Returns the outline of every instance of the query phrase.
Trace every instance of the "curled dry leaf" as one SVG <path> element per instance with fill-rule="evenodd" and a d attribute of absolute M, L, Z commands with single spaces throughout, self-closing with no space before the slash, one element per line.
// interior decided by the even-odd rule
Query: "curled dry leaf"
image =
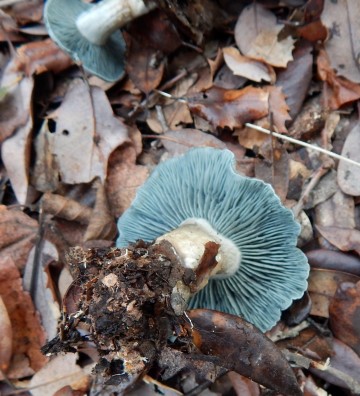
<path fill-rule="evenodd" d="M 234 34 L 236 43 L 243 55 L 266 63 L 276 67 L 286 67 L 289 61 L 293 59 L 292 55 L 295 39 L 294 41 L 290 35 L 284 39 L 279 40 L 278 36 L 284 25 L 277 24 L 277 20 L 276 16 L 261 5 L 257 3 L 253 3 L 244 8 L 237 21 Z"/>
<path fill-rule="evenodd" d="M 274 71 L 272 67 L 261 62 L 252 59 L 242 55 L 239 50 L 233 47 L 227 47 L 223 49 L 224 58 L 225 62 L 229 68 L 234 74 L 248 79 L 253 81 L 260 82 L 263 80 L 267 82 L 274 83 L 276 76 Z"/>
<path fill-rule="evenodd" d="M 338 176 L 337 180 L 342 191 L 347 194 L 355 196 L 360 196 L 360 174 L 359 167 L 342 160 L 340 160 L 338 168 Z M 358 122 L 350 132 L 347 137 L 345 141 L 341 155 L 345 157 L 349 158 L 360 163 L 360 122 Z"/>
<path fill-rule="evenodd" d="M 284 94 L 281 87 L 271 86 L 267 86 L 263 88 L 269 93 L 269 114 L 272 114 L 272 120 L 275 127 L 277 131 L 282 132 L 287 132 L 287 129 L 285 125 L 286 121 L 290 121 L 292 119 L 289 115 L 289 108 L 286 102 Z"/>
<path fill-rule="evenodd" d="M 312 268 L 318 268 L 341 271 L 360 276 L 360 258 L 354 255 L 347 254 L 331 250 L 321 249 L 315 249 L 305 253 Z"/>
<path fill-rule="evenodd" d="M 356 251 L 360 256 L 360 231 L 355 229 L 332 226 L 327 227 L 321 226 L 317 226 L 318 230 L 322 236 L 339 249 L 343 251 Z"/>
<path fill-rule="evenodd" d="M 330 320 L 330 326 L 334 336 L 348 345 L 360 356 L 360 324 L 359 320 L 360 300 L 360 281 L 355 284 L 348 282 L 341 283 L 338 288 L 329 306 Z"/>
<path fill-rule="evenodd" d="M 336 2 L 330 1 L 324 1 L 324 8 L 321 16 L 321 20 L 328 30 L 328 36 L 325 42 L 325 48 L 330 60 L 331 66 L 335 70 L 337 74 L 357 83 L 360 83 L 359 57 L 360 53 L 360 32 L 358 27 L 358 23 L 360 18 L 360 3 L 355 0 L 337 0 Z"/>
<path fill-rule="evenodd" d="M 69 221 L 74 221 L 78 222 L 82 224 L 88 224 L 91 218 L 93 211 L 93 209 L 79 203 L 75 200 L 56 194 L 49 193 L 45 193 L 41 200 L 42 204 L 42 208 L 44 212 Z"/>
<path fill-rule="evenodd" d="M 188 98 L 188 104 L 190 111 L 206 119 L 213 125 L 217 127 L 227 127 L 232 128 L 241 127 L 244 123 L 256 120 L 261 118 L 268 114 L 268 100 L 269 94 L 262 89 L 249 86 L 240 90 L 226 90 L 218 87 L 214 87 L 202 93 Z"/>
<path fill-rule="evenodd" d="M 57 163 L 62 181 L 70 184 L 85 183 L 90 181 L 97 176 L 104 180 L 106 176 L 108 157 L 114 149 L 129 140 L 127 128 L 119 118 L 115 117 L 104 91 L 97 87 L 93 87 L 90 94 L 88 87 L 84 81 L 77 79 L 71 83 L 60 107 L 47 117 L 56 122 L 56 130 L 48 137 L 52 153 L 57 159 Z"/>
<path fill-rule="evenodd" d="M 97 189 L 95 206 L 88 226 L 84 236 L 84 241 L 99 239 L 106 239 L 111 240 L 117 235 L 117 230 L 114 217 L 111 215 L 108 202 L 103 184 L 98 180 L 95 182 L 95 186 Z"/>
<path fill-rule="evenodd" d="M 13 261 L 10 257 L 3 256 L 0 261 L 0 294 L 6 307 L 11 322 L 12 332 L 13 353 L 11 362 L 6 374 L 10 378 L 22 378 L 33 374 L 37 371 L 45 364 L 47 360 L 41 353 L 40 348 L 45 341 L 45 335 L 33 305 L 30 295 L 23 290 L 20 274 Z"/>
<path fill-rule="evenodd" d="M 38 229 L 38 225 L 36 221 L 31 218 L 20 210 L 9 210 L 4 206 L 0 206 L 0 257 L 10 257 L 16 265 L 19 270 L 23 270 L 29 253 L 34 245 Z"/>
<path fill-rule="evenodd" d="M 312 51 L 313 47 L 312 45 L 306 42 L 300 42 L 297 46 L 293 53 L 294 60 L 288 63 L 286 69 L 283 69 L 278 72 L 277 77 L 276 86 L 282 87 L 282 91 L 286 98 L 286 102 L 289 107 L 289 114 L 291 118 L 295 118 L 298 114 L 308 93 L 308 90 L 312 79 L 313 59 Z"/>
<path fill-rule="evenodd" d="M 360 98 L 360 85 L 344 78 L 336 75 L 330 64 L 329 58 L 326 52 L 322 48 L 319 52 L 317 59 L 317 69 L 320 79 L 326 82 L 323 91 L 323 99 L 327 108 L 328 106 L 331 110 L 335 110 L 339 108 L 344 104 L 354 102 Z"/>
<path fill-rule="evenodd" d="M 215 363 L 250 378 L 254 381 L 280 393 L 292 395 L 302 395 L 294 374 L 288 362 L 275 345 L 262 333 L 252 325 L 237 316 L 215 311 L 204 309 L 196 309 L 188 312 L 192 325 L 191 327 L 193 340 L 195 344 L 201 352 L 214 358 Z"/>
<path fill-rule="evenodd" d="M 312 269 L 310 272 L 308 289 L 312 302 L 311 314 L 317 316 L 328 318 L 329 316 L 329 304 L 341 282 L 350 282 L 355 283 L 360 280 L 358 276 L 339 271 L 316 269 Z"/>

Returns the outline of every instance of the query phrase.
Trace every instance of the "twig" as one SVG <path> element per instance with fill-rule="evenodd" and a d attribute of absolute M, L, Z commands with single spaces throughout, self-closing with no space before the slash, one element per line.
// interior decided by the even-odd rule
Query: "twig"
<path fill-rule="evenodd" d="M 319 147 L 310 144 L 278 133 L 270 131 L 267 129 L 261 127 L 254 124 L 249 123 L 245 123 L 245 127 L 246 126 L 252 129 L 262 132 L 266 134 L 271 135 L 271 134 L 276 137 L 283 140 L 288 141 L 295 144 L 303 146 L 312 150 L 320 152 L 325 154 L 331 157 L 348 162 L 359 167 L 360 167 L 360 163 L 355 161 L 351 159 Z"/>

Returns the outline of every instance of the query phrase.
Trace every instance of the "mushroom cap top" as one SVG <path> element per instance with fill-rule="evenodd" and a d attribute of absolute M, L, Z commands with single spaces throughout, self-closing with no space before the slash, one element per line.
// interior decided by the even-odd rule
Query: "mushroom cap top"
<path fill-rule="evenodd" d="M 44 14 L 44 19 L 49 34 L 52 39 L 59 47 L 70 55 L 73 60 L 81 62 L 85 70 L 107 81 L 115 81 L 121 78 L 124 73 L 124 56 L 126 48 L 126 44 L 120 31 L 118 30 L 111 34 L 104 45 L 97 45 L 90 42 L 84 37 L 80 33 L 76 25 L 76 20 L 80 14 L 92 8 L 94 4 L 85 3 L 80 0 L 49 0 L 45 3 Z"/>
<path fill-rule="evenodd" d="M 306 289 L 309 267 L 306 257 L 296 246 L 300 228 L 291 211 L 283 206 L 271 186 L 262 181 L 237 174 L 234 168 L 234 156 L 231 151 L 208 148 L 196 148 L 188 151 L 184 156 L 171 159 L 159 165 L 139 190 L 131 207 L 119 218 L 118 225 L 120 233 L 116 246 L 123 247 L 139 239 L 151 241 L 177 227 L 188 218 L 201 218 L 207 220 L 215 230 L 234 242 L 241 252 L 241 260 L 239 268 L 233 275 L 223 279 L 210 279 L 208 285 L 197 293 L 190 301 L 190 308 L 204 308 L 213 309 L 241 316 L 263 331 L 270 329 L 280 319 L 281 311 L 289 307 L 294 299 L 301 298 Z"/>

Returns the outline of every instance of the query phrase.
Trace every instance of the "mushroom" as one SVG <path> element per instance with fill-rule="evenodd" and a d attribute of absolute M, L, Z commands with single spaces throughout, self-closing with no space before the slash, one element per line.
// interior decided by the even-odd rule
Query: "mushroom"
<path fill-rule="evenodd" d="M 214 241 L 220 245 L 216 259 L 218 263 L 212 273 L 207 285 L 195 294 L 189 302 L 189 308 L 208 308 L 241 316 L 263 331 L 270 329 L 280 319 L 281 311 L 289 307 L 294 299 L 300 299 L 307 288 L 307 280 L 309 269 L 306 257 L 296 246 L 300 228 L 291 211 L 283 206 L 271 186 L 259 180 L 239 175 L 234 168 L 234 156 L 231 151 L 208 148 L 190 149 L 184 156 L 171 159 L 159 165 L 139 190 L 130 208 L 119 218 L 118 225 L 120 233 L 116 246 L 123 247 L 139 239 L 146 241 L 167 240 L 172 244 L 184 266 L 196 269 L 204 251 L 204 245 L 209 241 Z"/>
<path fill-rule="evenodd" d="M 141 0 L 104 0 L 96 4 L 85 3 L 80 0 L 48 0 L 45 5 L 44 12 L 44 19 L 50 36 L 58 46 L 70 55 L 75 61 L 79 61 L 87 71 L 107 81 L 117 81 L 124 73 L 124 55 L 126 46 L 119 28 L 133 19 L 146 13 L 156 6 L 152 3 L 146 4 Z"/>

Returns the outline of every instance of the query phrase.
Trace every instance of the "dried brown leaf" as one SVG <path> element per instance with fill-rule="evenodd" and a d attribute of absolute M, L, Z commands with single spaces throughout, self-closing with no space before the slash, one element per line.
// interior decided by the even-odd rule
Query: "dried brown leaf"
<path fill-rule="evenodd" d="M 127 36 L 128 52 L 126 65 L 126 69 L 130 78 L 136 87 L 146 94 L 148 94 L 153 90 L 158 87 L 162 79 L 164 71 L 164 59 L 162 54 L 150 47 L 144 46 L 144 42 L 129 38 L 131 37 Z"/>
<path fill-rule="evenodd" d="M 105 94 L 100 88 L 95 87 L 91 89 L 91 97 L 88 88 L 84 81 L 78 79 L 72 82 L 60 107 L 47 117 L 56 122 L 56 130 L 48 137 L 53 155 L 56 156 L 58 166 L 62 181 L 70 184 L 85 183 L 90 181 L 97 176 L 104 180 L 106 176 L 108 157 L 114 149 L 128 140 L 128 130 L 121 120 L 115 117 Z"/>
<path fill-rule="evenodd" d="M 213 125 L 217 127 L 227 127 L 231 128 L 240 127 L 245 123 L 264 117 L 268 112 L 268 100 L 269 94 L 262 89 L 249 86 L 240 90 L 227 90 L 220 88 L 214 87 L 200 94 L 188 98 L 188 106 L 192 112 L 206 119 Z"/>
<path fill-rule="evenodd" d="M 12 337 L 13 339 L 12 328 L 10 318 L 5 305 L 0 294 L 0 332 L 1 336 L 0 341 L 0 372 L 6 372 L 9 366 L 11 360 L 12 352 Z"/>
<path fill-rule="evenodd" d="M 289 108 L 285 100 L 285 96 L 283 92 L 281 87 L 271 86 L 267 86 L 263 88 L 269 93 L 269 114 L 272 114 L 272 120 L 275 127 L 277 131 L 282 132 L 287 132 L 287 129 L 285 125 L 286 121 L 290 121 L 291 119 L 289 112 Z"/>
<path fill-rule="evenodd" d="M 225 62 L 229 68 L 234 74 L 248 79 L 253 81 L 260 82 L 263 80 L 267 82 L 274 83 L 276 76 L 274 71 L 272 67 L 261 62 L 252 59 L 242 55 L 239 50 L 233 47 L 224 47 L 223 50 L 224 58 Z"/>
<path fill-rule="evenodd" d="M 247 378 L 242 376 L 239 374 L 235 372 L 232 371 L 227 374 L 235 391 L 237 396 L 259 396 L 260 392 L 259 385 Z"/>
<path fill-rule="evenodd" d="M 286 98 L 286 102 L 289 107 L 289 113 L 291 118 L 295 118 L 298 114 L 308 93 L 309 86 L 312 79 L 313 59 L 312 51 L 313 47 L 312 45 L 306 42 L 300 42 L 293 53 L 294 60 L 288 63 L 286 69 L 283 69 L 278 72 L 277 77 L 276 86 L 282 87 L 282 91 Z"/>
<path fill-rule="evenodd" d="M 360 256 L 360 231 L 355 229 L 348 228 L 344 228 L 335 226 L 326 227 L 322 226 L 316 226 L 321 235 L 325 238 L 332 244 L 342 251 L 356 251 Z"/>
<path fill-rule="evenodd" d="M 330 1 L 325 1 L 323 11 L 321 15 L 321 19 L 323 23 L 328 29 L 328 38 L 325 43 L 325 48 L 330 60 L 331 66 L 336 71 L 337 75 L 342 76 L 356 83 L 360 83 L 359 55 L 360 53 L 360 33 L 358 27 L 358 22 L 360 18 L 360 3 L 355 0 L 337 0 L 336 2 Z"/>
<path fill-rule="evenodd" d="M 293 59 L 292 55 L 292 51 L 294 47 L 294 41 L 289 35 L 286 39 L 279 40 L 278 35 L 284 26 L 277 24 L 277 18 L 273 13 L 257 3 L 253 3 L 244 8 L 237 21 L 234 34 L 237 45 L 243 55 L 266 63 L 276 67 L 286 67 L 289 61 Z"/>
<path fill-rule="evenodd" d="M 16 265 L 19 270 L 23 270 L 29 253 L 34 245 L 38 229 L 38 225 L 36 221 L 31 218 L 20 210 L 9 210 L 4 206 L 0 206 L 0 257 L 10 257 Z"/>
<path fill-rule="evenodd" d="M 94 240 L 99 239 L 112 240 L 115 236 L 117 234 L 117 230 L 114 217 L 110 213 L 108 201 L 106 195 L 105 189 L 102 183 L 98 179 L 95 184 L 95 186 L 97 189 L 95 206 L 88 226 L 86 232 L 84 236 L 84 241 Z"/>
<path fill-rule="evenodd" d="M 294 374 L 291 369 L 289 364 L 286 359 L 275 345 L 262 333 L 253 326 L 239 317 L 221 312 L 203 309 L 198 309 L 187 312 L 191 320 L 192 335 L 195 345 L 199 348 L 201 352 L 212 357 L 217 364 L 239 373 L 271 389 L 282 393 L 294 395 L 302 395 Z"/>
<path fill-rule="evenodd" d="M 317 249 L 306 252 L 307 257 L 310 265 L 314 268 L 318 268 L 334 270 L 345 272 L 359 276 L 360 276 L 360 258 L 354 255 L 347 254 L 331 250 L 321 249 Z"/>
<path fill-rule="evenodd" d="M 334 296 L 339 284 L 342 282 L 351 282 L 355 283 L 359 281 L 360 277 L 343 272 L 330 270 L 316 269 L 312 269 L 310 273 L 308 290 L 312 301 L 312 305 L 311 314 L 317 316 L 328 318 L 329 316 L 329 305 L 332 298 Z"/>
<path fill-rule="evenodd" d="M 340 284 L 329 306 L 330 320 L 330 326 L 334 336 L 348 345 L 360 356 L 360 327 L 359 318 L 360 296 L 360 281 L 355 284 L 347 282 Z"/>
<path fill-rule="evenodd" d="M 106 185 L 106 190 L 112 213 L 118 218 L 131 204 L 135 196 L 137 188 L 141 186 L 147 178 L 149 173 L 146 166 L 136 165 L 136 150 L 130 145 L 126 145 L 117 150 L 110 156 L 109 167 Z"/>
<path fill-rule="evenodd" d="M 359 167 L 348 163 L 348 162 L 340 160 L 338 168 L 338 182 L 341 189 L 344 193 L 355 196 L 360 196 L 360 174 Z M 345 141 L 341 155 L 348 158 L 352 159 L 354 161 L 360 162 L 360 123 L 358 122 L 350 132 L 347 137 Z"/>
<path fill-rule="evenodd" d="M 19 272 L 11 258 L 2 256 L 0 260 L 0 293 L 10 318 L 13 331 L 12 333 L 13 353 L 12 359 L 6 375 L 10 378 L 20 378 L 28 376 L 39 370 L 48 361 L 39 350 L 45 341 L 45 335 L 35 310 L 29 294 L 22 289 L 22 282 Z"/>
<path fill-rule="evenodd" d="M 320 79 L 326 82 L 323 91 L 323 99 L 326 106 L 333 110 L 340 108 L 343 104 L 354 102 L 360 98 L 360 85 L 353 82 L 343 77 L 336 75 L 330 64 L 329 58 L 324 49 L 321 49 L 317 58 L 317 68 Z"/>

